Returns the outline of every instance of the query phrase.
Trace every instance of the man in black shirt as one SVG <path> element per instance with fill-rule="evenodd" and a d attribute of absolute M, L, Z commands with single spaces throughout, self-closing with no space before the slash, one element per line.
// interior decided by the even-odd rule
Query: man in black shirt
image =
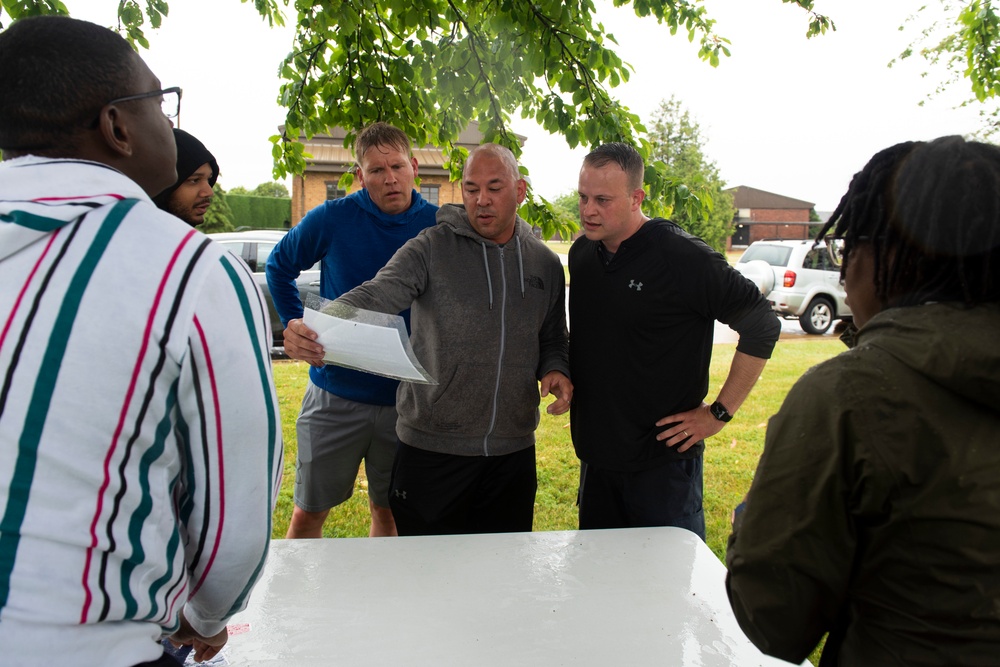
<path fill-rule="evenodd" d="M 580 529 L 649 526 L 680 526 L 706 537 L 702 501 L 702 460 L 705 438 L 718 433 L 742 405 L 769 358 L 781 329 L 777 319 L 755 285 L 731 268 L 723 256 L 667 219 L 650 219 L 642 213 L 644 164 L 633 147 L 613 142 L 599 147 L 586 157 L 579 178 L 580 214 L 585 234 L 570 249 L 570 364 L 575 390 L 571 414 L 572 438 L 581 463 L 580 502 Z M 729 325 L 741 335 L 728 377 L 712 405 L 706 403 L 715 320 Z"/>

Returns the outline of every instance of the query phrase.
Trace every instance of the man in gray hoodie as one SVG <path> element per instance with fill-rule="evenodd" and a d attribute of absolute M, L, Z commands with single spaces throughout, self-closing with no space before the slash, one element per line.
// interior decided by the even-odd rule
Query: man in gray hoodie
<path fill-rule="evenodd" d="M 411 307 L 412 346 L 423 367 L 440 383 L 436 385 L 401 383 L 397 396 L 399 446 L 395 455 L 389 503 L 400 535 L 531 531 L 536 485 L 534 435 L 539 419 L 540 394 L 557 396 L 547 409 L 553 415 L 568 411 L 573 389 L 569 379 L 563 269 L 556 255 L 531 233 L 530 226 L 515 213 L 527 190 L 512 152 L 500 146 L 487 143 L 472 150 L 465 165 L 462 182 L 464 205 L 444 205 L 437 213 L 438 223 L 405 244 L 373 279 L 339 297 L 338 303 L 392 314 Z"/>

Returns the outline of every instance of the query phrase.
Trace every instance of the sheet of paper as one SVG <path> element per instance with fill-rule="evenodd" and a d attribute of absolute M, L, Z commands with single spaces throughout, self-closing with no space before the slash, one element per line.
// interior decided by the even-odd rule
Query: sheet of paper
<path fill-rule="evenodd" d="M 317 341 L 323 345 L 326 352 L 324 362 L 404 381 L 429 384 L 436 384 L 435 380 L 425 371 L 413 353 L 402 318 L 397 315 L 391 315 L 341 306 L 326 305 L 323 312 L 311 307 L 318 304 L 307 302 L 303 319 L 304 323 L 319 335 Z"/>

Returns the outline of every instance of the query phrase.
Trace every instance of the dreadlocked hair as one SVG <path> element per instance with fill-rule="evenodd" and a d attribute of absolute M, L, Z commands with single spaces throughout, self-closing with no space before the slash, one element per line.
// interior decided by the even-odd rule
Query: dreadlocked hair
<path fill-rule="evenodd" d="M 887 300 L 884 293 L 886 267 L 883 261 L 883 249 L 886 241 L 888 222 L 891 215 L 888 199 L 896 172 L 903 159 L 918 146 L 918 142 L 903 142 L 876 153 L 859 173 L 854 175 L 847 191 L 826 224 L 820 230 L 817 239 L 824 239 L 831 230 L 834 237 L 843 240 L 841 277 L 844 278 L 851 253 L 858 243 L 866 241 L 872 243 L 874 250 L 876 292 L 883 302 Z"/>
<path fill-rule="evenodd" d="M 903 142 L 877 153 L 854 178 L 833 215 L 818 235 L 821 239 L 832 230 L 832 236 L 844 239 L 842 276 L 850 262 L 850 253 L 859 243 L 870 242 L 874 261 L 875 287 L 878 298 L 888 306 L 907 306 L 936 301 L 957 301 L 969 304 L 1000 301 L 1000 277 L 995 274 L 1000 262 L 1000 147 L 945 136 L 930 142 Z"/>

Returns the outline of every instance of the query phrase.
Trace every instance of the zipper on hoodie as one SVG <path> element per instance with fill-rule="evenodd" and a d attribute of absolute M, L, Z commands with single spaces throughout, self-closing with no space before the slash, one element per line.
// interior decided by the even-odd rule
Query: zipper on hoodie
<path fill-rule="evenodd" d="M 506 314 L 506 276 L 503 246 L 498 246 L 500 265 L 500 282 L 502 286 L 501 297 L 501 326 L 499 346 L 499 355 L 497 361 L 496 381 L 493 395 L 491 416 L 489 426 L 483 441 L 483 448 L 484 456 L 489 456 L 488 441 L 494 430 L 496 425 L 502 368 L 502 361 L 504 356 L 506 331 L 505 332 Z"/>

